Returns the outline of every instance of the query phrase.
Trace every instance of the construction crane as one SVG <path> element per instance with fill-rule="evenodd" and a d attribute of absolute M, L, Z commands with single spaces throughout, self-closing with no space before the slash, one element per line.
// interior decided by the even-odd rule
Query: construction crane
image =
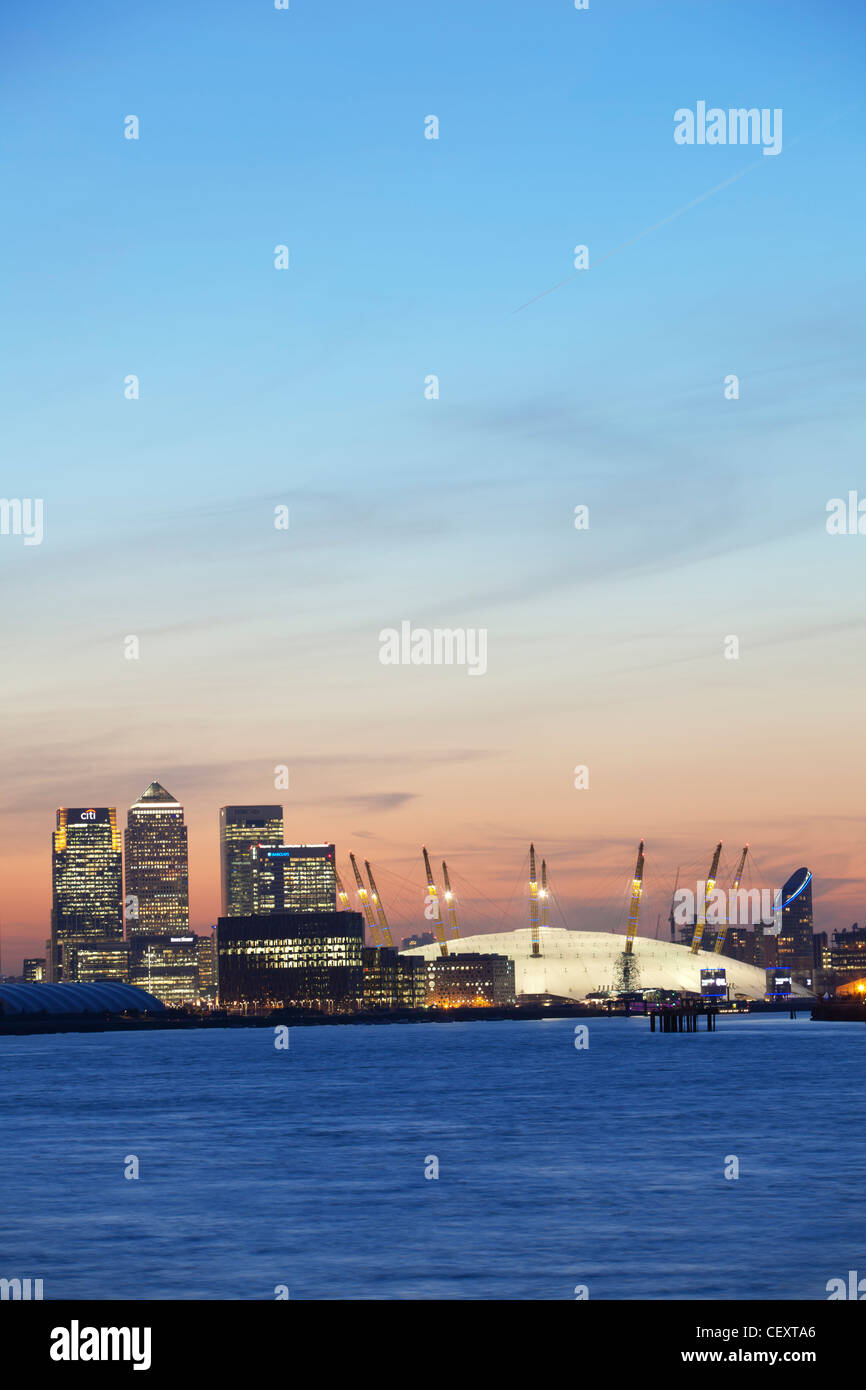
<path fill-rule="evenodd" d="M 431 904 L 435 909 L 435 916 L 433 920 L 434 934 L 442 956 L 448 956 L 449 952 L 440 910 L 437 890 L 433 879 L 427 847 L 422 847 L 428 890 L 428 897 L 432 900 Z"/>
<path fill-rule="evenodd" d="M 539 931 L 539 916 L 538 885 L 536 875 L 536 864 L 534 844 L 530 844 L 530 920 L 531 942 L 531 954 L 536 957 L 540 954 Z"/>
<path fill-rule="evenodd" d="M 549 924 L 549 896 L 547 882 L 546 861 L 542 860 L 541 871 L 541 885 L 539 893 L 540 903 L 540 916 L 541 914 L 540 926 L 542 930 L 548 928 Z M 539 950 L 537 954 L 541 955 L 539 942 Z"/>
<path fill-rule="evenodd" d="M 455 901 L 451 888 L 446 861 L 442 861 L 442 867 L 444 886 L 444 897 L 448 909 L 450 925 L 453 938 L 459 938 L 459 926 Z"/>
<path fill-rule="evenodd" d="M 365 866 L 371 890 L 372 902 L 378 916 L 378 920 L 385 946 L 394 949 L 394 944 L 388 920 L 377 889 L 369 861 L 365 861 Z"/>
<path fill-rule="evenodd" d="M 741 855 L 728 896 L 729 909 L 726 913 L 724 921 L 716 937 L 715 953 L 722 954 L 729 922 L 730 904 L 732 900 L 736 903 L 736 896 L 742 876 L 749 848 L 748 844 L 742 848 Z"/>
<path fill-rule="evenodd" d="M 335 866 L 335 878 L 338 897 L 341 907 L 345 909 L 349 908 L 349 900 L 348 895 L 345 890 L 339 872 Z"/>
<path fill-rule="evenodd" d="M 707 902 L 714 890 L 722 846 L 720 841 L 716 847 L 706 883 L 703 898 L 696 925 L 691 946 L 691 954 L 697 954 L 700 948 L 706 922 Z"/>
<path fill-rule="evenodd" d="M 372 944 L 378 946 L 382 944 L 379 928 L 366 890 L 361 877 L 354 854 L 350 853 L 349 858 L 354 873 L 358 894 L 364 913 Z"/>
<path fill-rule="evenodd" d="M 629 955 L 633 954 L 634 941 L 637 929 L 642 892 L 642 882 L 644 867 L 644 840 L 640 841 L 633 880 L 626 935 L 625 954 Z"/>

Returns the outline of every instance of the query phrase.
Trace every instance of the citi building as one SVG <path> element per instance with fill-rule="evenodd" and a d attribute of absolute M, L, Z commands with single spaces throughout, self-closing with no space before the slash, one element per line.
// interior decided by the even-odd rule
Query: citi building
<path fill-rule="evenodd" d="M 96 978 L 125 979 L 127 967 L 123 937 L 122 856 L 116 809 L 112 807 L 58 808 L 52 842 L 52 905 L 49 974 L 52 981 L 84 981 Z"/>

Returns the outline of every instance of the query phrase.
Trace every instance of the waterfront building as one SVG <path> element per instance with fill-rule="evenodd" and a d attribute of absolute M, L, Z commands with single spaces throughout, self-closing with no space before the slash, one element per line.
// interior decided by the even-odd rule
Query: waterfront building
<path fill-rule="evenodd" d="M 441 955 L 428 962 L 428 996 L 430 1004 L 437 1007 L 483 1006 L 502 1006 L 516 1003 L 514 961 L 504 955 L 463 952 L 445 957 Z"/>
<path fill-rule="evenodd" d="M 427 964 L 421 957 L 407 956 L 398 956 L 398 986 L 400 1007 L 413 1008 L 422 1008 L 428 1005 L 428 977 Z"/>
<path fill-rule="evenodd" d="M 251 853 L 257 845 L 281 846 L 283 841 L 283 807 L 276 805 L 223 806 L 220 811 L 221 915 L 227 917 L 253 914 L 252 864 Z"/>
<path fill-rule="evenodd" d="M 92 939 L 85 941 L 67 941 L 63 947 L 63 981 L 79 983 L 106 981 L 129 982 L 129 959 L 128 942 L 112 939 Z"/>
<path fill-rule="evenodd" d="M 395 949 L 384 947 L 363 947 L 363 1000 L 365 1008 L 382 1010 L 426 1007 L 427 1001 L 427 965 L 420 957 L 399 956 Z"/>
<path fill-rule="evenodd" d="M 205 934 L 196 934 L 196 958 L 198 974 L 198 984 L 199 996 L 202 1000 L 214 1002 L 216 995 L 216 929 L 212 928 Z"/>
<path fill-rule="evenodd" d="M 136 935 L 129 942 L 130 962 L 129 982 L 157 998 L 167 1006 L 177 1008 L 193 1003 L 200 997 L 199 984 L 199 966 L 195 934 L 187 933 L 170 937 L 162 934 L 148 936 Z"/>
<path fill-rule="evenodd" d="M 32 983 L 43 982 L 47 980 L 47 957 L 23 959 L 23 983 Z"/>
<path fill-rule="evenodd" d="M 48 967 L 50 978 L 55 981 L 77 979 L 71 960 L 64 965 L 64 953 L 73 947 L 123 941 L 122 868 L 121 842 L 115 807 L 59 808 L 56 814 L 56 827 L 52 839 L 52 891 L 51 944 Z"/>
<path fill-rule="evenodd" d="M 861 975 L 866 967 L 866 929 L 860 929 L 856 923 L 851 928 L 838 930 L 833 933 L 832 944 L 826 944 L 826 936 L 821 955 L 821 965 L 823 969 L 840 972 L 856 972 Z"/>
<path fill-rule="evenodd" d="M 727 1000 L 728 994 L 726 974 L 725 968 L 720 966 L 712 966 L 700 968 L 701 999 L 706 1002 L 723 1002 Z"/>
<path fill-rule="evenodd" d="M 364 946 L 362 953 L 363 975 L 363 1004 L 366 1009 L 381 1009 L 386 1010 L 396 1008 L 398 999 L 397 964 L 398 959 L 396 950 L 384 947 Z"/>
<path fill-rule="evenodd" d="M 776 941 L 776 963 L 781 967 L 787 967 L 795 981 L 808 987 L 811 983 L 814 972 L 813 922 L 811 873 L 805 866 L 793 872 L 781 889 L 781 898 L 783 904 L 781 929 Z"/>
<path fill-rule="evenodd" d="M 772 966 L 766 968 L 766 1000 L 776 1001 L 790 998 L 794 993 L 792 976 L 790 968 L 786 966 Z"/>
<path fill-rule="evenodd" d="M 254 914 L 336 911 L 335 848 L 333 844 L 307 845 L 270 845 L 259 843 L 251 851 L 252 910 Z"/>
<path fill-rule="evenodd" d="M 188 843 L 183 808 L 158 782 L 153 782 L 129 809 L 125 839 L 125 913 L 128 938 L 181 935 L 189 931 L 188 884 Z"/>
<path fill-rule="evenodd" d="M 217 967 L 220 1004 L 229 1007 L 302 1007 L 331 1012 L 353 1011 L 363 1004 L 363 917 L 354 911 L 270 913 L 220 917 L 217 928 Z"/>

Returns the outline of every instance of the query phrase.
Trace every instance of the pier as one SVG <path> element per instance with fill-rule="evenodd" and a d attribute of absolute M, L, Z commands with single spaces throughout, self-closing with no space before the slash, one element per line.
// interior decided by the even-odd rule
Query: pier
<path fill-rule="evenodd" d="M 671 1005 L 649 1011 L 651 1032 L 655 1032 L 658 1019 L 658 1031 L 663 1033 L 682 1032 L 698 1032 L 698 1019 L 703 1015 L 706 1019 L 706 1032 L 715 1031 L 717 1010 L 711 1007 L 701 1008 L 696 1005 Z"/>

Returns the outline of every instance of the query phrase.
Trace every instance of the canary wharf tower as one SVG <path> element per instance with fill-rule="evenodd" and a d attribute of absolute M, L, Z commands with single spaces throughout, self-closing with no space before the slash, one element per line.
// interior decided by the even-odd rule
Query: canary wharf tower
<path fill-rule="evenodd" d="M 113 947 L 123 940 L 121 845 L 115 807 L 58 808 L 52 843 L 52 900 L 50 977 L 54 980 L 79 978 L 80 969 L 74 962 L 76 957 L 94 956 L 94 969 L 101 969 L 94 953 L 102 952 L 111 955 Z"/>
<path fill-rule="evenodd" d="M 283 806 L 266 804 L 226 806 L 220 809 L 220 847 L 222 916 L 246 915 L 255 912 L 254 901 L 251 857 L 257 846 L 280 847 L 283 842 Z"/>
<path fill-rule="evenodd" d="M 189 928 L 188 885 L 188 841 L 183 808 L 161 784 L 153 781 L 128 811 L 125 838 L 126 862 L 126 918 L 128 937 L 185 935 Z"/>

